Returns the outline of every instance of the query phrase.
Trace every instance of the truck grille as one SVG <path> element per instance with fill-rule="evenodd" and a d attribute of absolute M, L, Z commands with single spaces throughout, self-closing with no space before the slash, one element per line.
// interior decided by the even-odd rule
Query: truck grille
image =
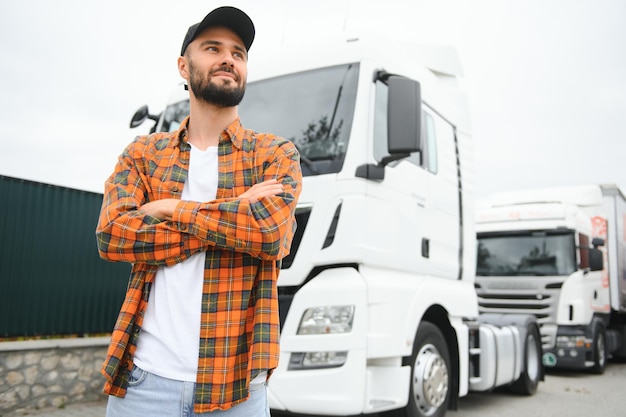
<path fill-rule="evenodd" d="M 478 297 L 480 309 L 481 312 L 498 313 L 514 313 L 531 314 L 535 315 L 539 323 L 549 321 L 552 304 L 552 296 L 543 297 L 539 299 L 534 295 L 518 295 L 496 294 L 479 294 Z"/>
<path fill-rule="evenodd" d="M 479 306 L 479 313 L 512 314 L 531 314 L 535 316 L 541 329 L 542 343 L 545 348 L 554 346 L 555 340 L 555 334 L 542 325 L 556 323 L 556 311 L 560 289 L 562 282 L 555 282 L 553 277 L 533 283 L 537 289 L 531 289 L 515 290 L 510 288 L 511 282 L 510 277 L 477 277 L 475 285 Z M 504 290 L 498 287 L 509 287 Z"/>

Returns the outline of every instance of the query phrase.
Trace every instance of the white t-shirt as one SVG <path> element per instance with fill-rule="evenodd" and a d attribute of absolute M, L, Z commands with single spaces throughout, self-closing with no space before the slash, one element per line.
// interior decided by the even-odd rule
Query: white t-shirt
<path fill-rule="evenodd" d="M 195 255 L 178 264 L 168 267 L 161 267 L 157 272 L 149 298 L 148 306 L 146 310 L 134 360 L 139 367 L 151 373 L 164 377 L 177 380 L 195 382 L 197 372 L 203 280 L 206 254 L 202 252 Z M 218 147 L 210 147 L 203 151 L 191 145 L 189 170 L 182 194 L 182 200 L 204 202 L 213 201 L 216 197 L 218 178 Z"/>

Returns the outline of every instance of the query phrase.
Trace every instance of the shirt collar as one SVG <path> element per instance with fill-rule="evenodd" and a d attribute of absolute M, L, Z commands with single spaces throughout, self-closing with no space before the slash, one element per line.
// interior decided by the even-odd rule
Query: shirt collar
<path fill-rule="evenodd" d="M 221 134 L 220 139 L 220 143 L 231 141 L 234 147 L 241 149 L 243 138 L 245 133 L 245 129 L 241 123 L 240 119 L 238 116 Z M 179 129 L 173 133 L 173 145 L 176 146 L 182 143 L 187 143 L 187 133 L 189 121 L 189 115 L 181 123 Z"/>
<path fill-rule="evenodd" d="M 236 148 L 241 149 L 244 135 L 245 133 L 245 129 L 241 123 L 239 116 L 221 133 L 220 142 L 222 142 L 230 140 Z"/>

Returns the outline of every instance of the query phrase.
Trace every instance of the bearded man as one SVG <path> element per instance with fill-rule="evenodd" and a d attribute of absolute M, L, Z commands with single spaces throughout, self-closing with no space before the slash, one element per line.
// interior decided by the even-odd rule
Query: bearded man
<path fill-rule="evenodd" d="M 125 148 L 105 185 L 103 203 L 96 231 L 99 255 L 106 260 L 133 264 L 125 299 L 118 317 L 102 371 L 106 379 L 104 390 L 109 395 L 107 417 L 130 416 L 270 416 L 265 384 L 279 360 L 279 326 L 277 286 L 280 259 L 288 255 L 295 227 L 295 207 L 301 191 L 301 175 L 298 151 L 289 140 L 244 128 L 238 116 L 238 106 L 244 96 L 247 77 L 248 52 L 256 35 L 253 21 L 242 11 L 232 7 L 219 7 L 188 29 L 178 60 L 178 70 L 189 86 L 190 113 L 177 131 L 139 136 Z"/>

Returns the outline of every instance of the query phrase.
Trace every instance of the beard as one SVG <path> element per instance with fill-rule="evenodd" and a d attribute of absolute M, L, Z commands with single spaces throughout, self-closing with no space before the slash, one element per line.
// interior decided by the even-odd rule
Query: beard
<path fill-rule="evenodd" d="M 228 67 L 224 66 L 211 71 L 207 76 L 203 76 L 199 70 L 197 70 L 190 59 L 190 73 L 189 86 L 194 95 L 198 100 L 215 106 L 221 108 L 233 107 L 239 105 L 245 94 L 245 82 L 241 83 L 241 78 Z M 215 71 L 229 72 L 234 74 L 236 78 L 233 82 L 217 84 L 210 81 L 212 76 Z"/>

